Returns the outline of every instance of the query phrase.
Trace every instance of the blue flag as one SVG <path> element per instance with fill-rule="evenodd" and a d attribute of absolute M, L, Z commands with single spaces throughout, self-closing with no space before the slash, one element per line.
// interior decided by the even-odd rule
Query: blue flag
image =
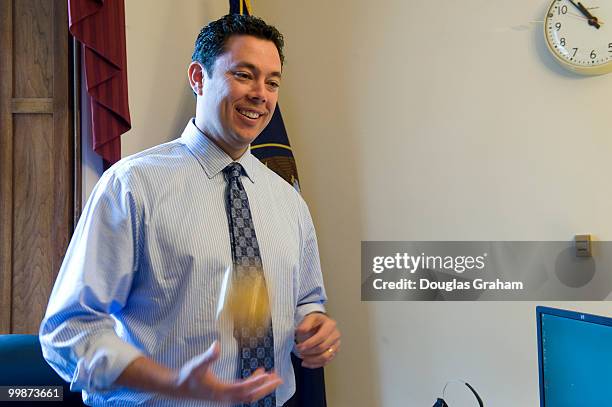
<path fill-rule="evenodd" d="M 277 106 L 270 123 L 254 141 L 251 145 L 251 152 L 256 157 L 293 186 L 299 191 L 300 190 L 296 164 L 284 124 L 279 106 Z M 237 14 L 252 15 L 251 0 L 229 0 L 230 10 L 230 14 Z"/>
<path fill-rule="evenodd" d="M 231 0 L 229 1 L 230 9 L 229 14 L 239 14 L 250 15 L 251 13 L 251 4 L 250 0 Z"/>
<path fill-rule="evenodd" d="M 292 185 L 299 191 L 299 184 L 295 162 L 282 117 L 279 106 L 277 106 L 269 124 L 251 145 L 252 154 Z M 323 368 L 311 369 L 302 367 L 300 359 L 291 354 L 292 362 L 295 374 L 296 392 L 286 405 L 290 407 L 327 407 L 326 400 L 324 374 Z M 229 0 L 230 14 L 252 14 L 251 4 L 250 0 Z"/>

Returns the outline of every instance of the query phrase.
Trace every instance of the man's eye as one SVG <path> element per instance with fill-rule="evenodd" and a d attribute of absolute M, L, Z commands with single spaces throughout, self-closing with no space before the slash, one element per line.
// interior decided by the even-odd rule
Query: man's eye
<path fill-rule="evenodd" d="M 276 82 L 270 82 L 269 81 L 268 86 L 274 89 L 278 89 L 280 87 L 280 83 Z"/>
<path fill-rule="evenodd" d="M 250 79 L 250 75 L 248 73 L 244 72 L 235 72 L 234 75 L 236 78 L 241 79 Z"/>

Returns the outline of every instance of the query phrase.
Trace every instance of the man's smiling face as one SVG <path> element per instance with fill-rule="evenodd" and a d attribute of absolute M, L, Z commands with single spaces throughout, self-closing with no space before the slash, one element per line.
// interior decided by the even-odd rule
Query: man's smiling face
<path fill-rule="evenodd" d="M 238 158 L 245 152 L 249 145 L 263 130 L 271 120 L 278 98 L 278 92 L 281 76 L 281 63 L 279 54 L 273 42 L 246 35 L 235 35 L 228 39 L 225 47 L 226 51 L 216 59 L 211 78 L 203 71 L 201 90 L 198 94 L 196 125 L 234 159 Z"/>

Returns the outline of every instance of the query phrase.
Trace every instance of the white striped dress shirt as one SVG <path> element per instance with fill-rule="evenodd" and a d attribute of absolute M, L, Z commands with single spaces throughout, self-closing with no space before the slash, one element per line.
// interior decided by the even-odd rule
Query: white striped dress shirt
<path fill-rule="evenodd" d="M 212 369 L 222 380 L 232 381 L 236 379 L 238 358 L 230 320 L 215 317 L 223 274 L 233 264 L 225 205 L 226 181 L 221 170 L 233 160 L 200 132 L 191 120 L 179 139 L 163 144 L 122 160 L 103 174 L 84 209 L 58 275 L 40 331 L 40 338 L 45 358 L 75 391 L 82 390 L 86 405 L 213 406 L 218 404 L 192 400 L 171 400 L 155 394 L 114 387 L 113 383 L 128 364 L 141 354 L 171 368 L 178 369 L 187 361 L 203 352 L 217 339 L 221 345 L 221 356 Z M 325 295 L 314 228 L 307 206 L 297 191 L 248 152 L 237 161 L 246 169 L 243 184 L 248 196 L 270 297 L 275 349 L 275 369 L 284 382 L 277 390 L 277 404 L 282 406 L 296 390 L 290 358 L 296 326 L 307 313 L 324 310 Z"/>

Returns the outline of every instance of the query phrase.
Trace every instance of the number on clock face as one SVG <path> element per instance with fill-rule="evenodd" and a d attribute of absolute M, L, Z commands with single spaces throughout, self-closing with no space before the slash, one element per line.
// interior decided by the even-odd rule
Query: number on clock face
<path fill-rule="evenodd" d="M 558 58 L 575 67 L 594 67 L 612 62 L 612 1 L 606 0 L 554 0 L 549 9 L 545 21 L 545 32 L 549 47 Z"/>

